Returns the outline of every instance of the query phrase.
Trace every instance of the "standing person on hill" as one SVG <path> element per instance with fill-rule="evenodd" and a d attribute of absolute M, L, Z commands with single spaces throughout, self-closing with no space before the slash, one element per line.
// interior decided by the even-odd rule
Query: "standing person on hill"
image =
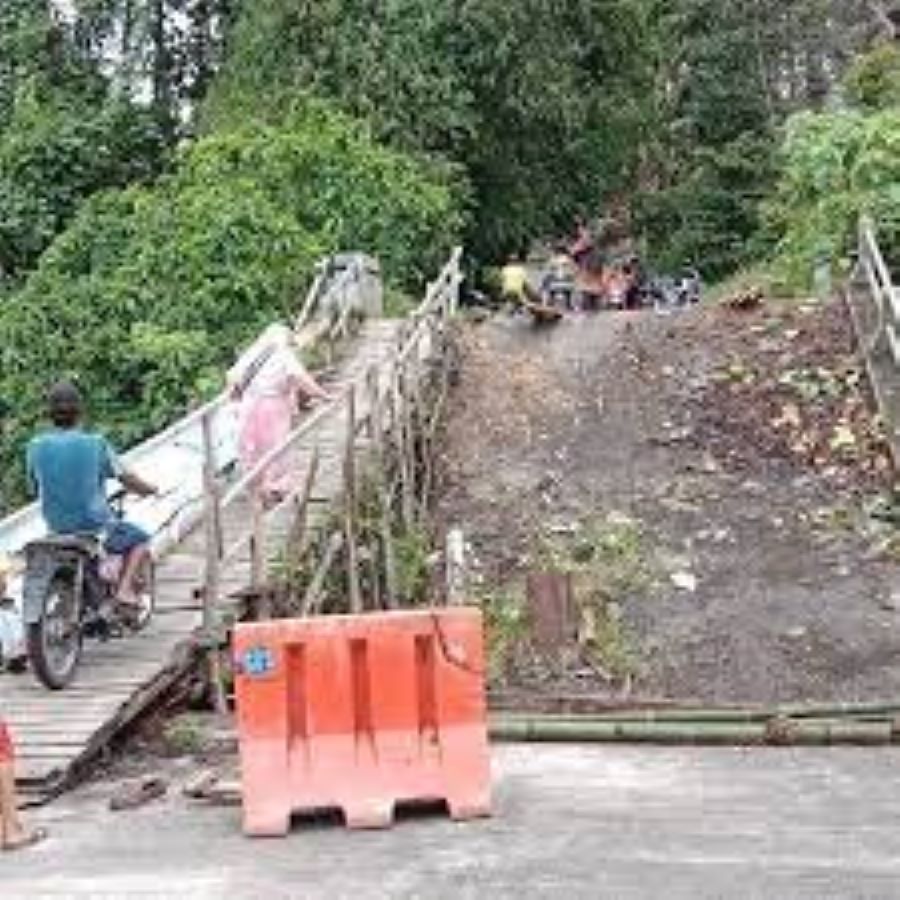
<path fill-rule="evenodd" d="M 284 324 L 272 324 L 239 359 L 228 374 L 227 379 L 232 399 L 238 404 L 239 454 L 243 472 L 249 472 L 270 452 L 285 442 L 293 429 L 297 413 L 303 400 L 328 400 L 330 396 L 309 373 L 300 360 L 291 329 Z M 262 475 L 263 491 L 267 502 L 276 503 L 289 491 L 292 472 L 284 459 L 274 460 Z"/>
<path fill-rule="evenodd" d="M 574 308 L 574 299 L 576 283 L 576 268 L 564 245 L 559 245 L 549 261 L 544 273 L 541 286 L 544 302 L 551 306 L 560 303 L 565 307 L 570 309 Z"/>
<path fill-rule="evenodd" d="M 506 264 L 501 271 L 501 292 L 504 300 L 517 304 L 521 304 L 528 299 L 528 276 L 526 268 L 519 256 L 512 254 L 508 259 Z"/>
<path fill-rule="evenodd" d="M 579 269 L 586 269 L 591 262 L 595 247 L 594 237 L 586 222 L 579 218 L 576 223 L 576 232 L 574 241 L 570 249 L 569 254 Z"/>
<path fill-rule="evenodd" d="M 15 783 L 15 756 L 11 738 L 5 722 L 0 717 L 0 851 L 6 852 L 20 850 L 38 843 L 48 836 L 45 829 L 28 829 L 19 815 Z"/>

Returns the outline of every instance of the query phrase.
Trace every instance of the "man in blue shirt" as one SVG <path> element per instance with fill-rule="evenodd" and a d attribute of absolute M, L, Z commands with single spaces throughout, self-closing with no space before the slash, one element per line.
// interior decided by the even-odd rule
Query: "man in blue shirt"
<path fill-rule="evenodd" d="M 138 527 L 115 516 L 106 498 L 106 482 L 115 478 L 127 490 L 142 496 L 158 494 L 157 488 L 124 469 L 114 450 L 102 436 L 84 431 L 80 427 L 83 410 L 82 398 L 77 388 L 69 382 L 59 382 L 48 393 L 48 409 L 53 428 L 37 436 L 30 442 L 27 452 L 28 478 L 39 499 L 43 516 L 51 533 L 103 535 L 105 551 L 123 558 L 124 565 L 117 591 L 119 604 L 135 609 L 139 604 L 138 578 L 149 555 L 149 535 Z"/>

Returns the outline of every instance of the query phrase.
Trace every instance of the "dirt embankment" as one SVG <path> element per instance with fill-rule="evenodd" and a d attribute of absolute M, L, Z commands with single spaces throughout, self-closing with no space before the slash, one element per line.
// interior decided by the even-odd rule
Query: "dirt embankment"
<path fill-rule="evenodd" d="M 850 326 L 841 304 L 807 305 L 796 303 L 743 312 L 710 306 L 677 316 L 609 315 L 573 319 L 542 333 L 521 322 L 494 322 L 472 328 L 465 340 L 464 364 L 448 433 L 440 521 L 465 526 L 493 628 L 496 679 L 537 687 L 589 688 L 707 702 L 846 700 L 892 696 L 900 687 L 900 607 L 895 581 L 899 544 L 892 527 L 871 516 L 871 502 L 890 484 L 889 462 L 851 339 Z M 526 572 L 550 566 L 573 570 L 580 605 L 579 640 L 552 664 L 530 652 L 522 586 Z"/>

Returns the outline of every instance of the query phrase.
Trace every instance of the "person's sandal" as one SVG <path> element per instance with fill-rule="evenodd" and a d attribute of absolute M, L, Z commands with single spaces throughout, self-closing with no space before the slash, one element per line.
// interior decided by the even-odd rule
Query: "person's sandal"
<path fill-rule="evenodd" d="M 37 828 L 28 832 L 24 837 L 14 841 L 4 841 L 0 846 L 0 851 L 5 852 L 17 852 L 34 846 L 46 840 L 49 835 L 48 829 L 42 828 Z"/>

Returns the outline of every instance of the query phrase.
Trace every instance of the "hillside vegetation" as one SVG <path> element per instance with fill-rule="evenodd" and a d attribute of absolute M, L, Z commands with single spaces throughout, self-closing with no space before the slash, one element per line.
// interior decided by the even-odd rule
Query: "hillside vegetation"
<path fill-rule="evenodd" d="M 0 475 L 4 508 L 22 500 L 21 447 L 41 416 L 41 396 L 48 383 L 65 374 L 78 379 L 89 393 L 95 422 L 121 444 L 137 440 L 216 388 L 222 366 L 263 321 L 294 309 L 319 255 L 352 246 L 380 255 L 391 286 L 415 293 L 449 248 L 462 239 L 475 262 L 490 263 L 538 238 L 566 234 L 576 216 L 613 220 L 659 268 L 694 263 L 712 280 L 764 261 L 787 283 L 801 287 L 822 257 L 841 267 L 860 210 L 874 213 L 894 257 L 900 224 L 898 89 L 900 60 L 885 4 L 853 0 L 590 0 L 575 4 L 536 0 L 394 0 L 376 5 L 355 0 L 70 0 L 6 0 L 0 10 Z"/>

